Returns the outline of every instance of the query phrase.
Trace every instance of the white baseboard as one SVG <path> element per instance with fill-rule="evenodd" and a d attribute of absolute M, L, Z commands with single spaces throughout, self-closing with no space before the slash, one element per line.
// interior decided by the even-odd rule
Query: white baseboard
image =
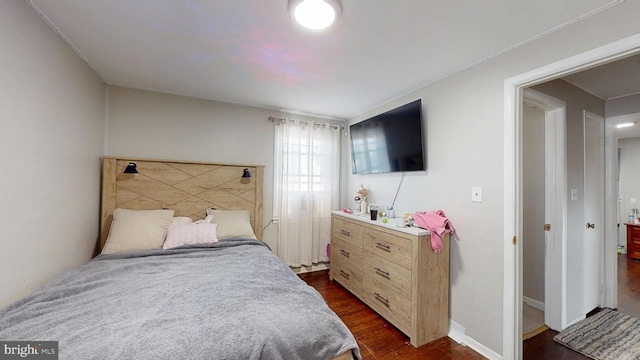
<path fill-rule="evenodd" d="M 297 274 L 305 273 L 310 272 L 329 269 L 329 264 L 328 262 L 324 263 L 318 263 L 311 266 L 291 267 L 290 268 Z"/>
<path fill-rule="evenodd" d="M 463 343 L 464 340 L 466 335 L 466 329 L 459 324 L 454 321 L 450 319 L 449 322 L 449 330 L 448 337 L 449 337 L 458 343 Z"/>
<path fill-rule="evenodd" d="M 528 304 L 528 305 L 540 310 L 544 311 L 545 310 L 545 306 L 544 302 L 543 302 L 523 296 L 523 301 Z"/>
<path fill-rule="evenodd" d="M 466 335 L 466 329 L 461 325 L 450 319 L 449 322 L 449 332 L 448 336 L 455 341 L 462 345 L 467 346 L 480 354 L 485 357 L 491 360 L 502 360 L 502 356 L 490 349 L 474 339 Z"/>

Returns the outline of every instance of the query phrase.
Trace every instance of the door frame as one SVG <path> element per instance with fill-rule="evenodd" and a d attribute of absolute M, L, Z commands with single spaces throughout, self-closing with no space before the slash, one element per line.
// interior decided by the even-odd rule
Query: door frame
<path fill-rule="evenodd" d="M 623 58 L 640 52 L 640 33 L 628 37 L 507 79 L 504 82 L 504 169 L 503 186 L 504 190 L 503 237 L 504 244 L 503 295 L 503 358 L 518 360 L 522 358 L 522 246 L 517 240 L 522 237 L 522 109 L 523 89 L 558 78 L 562 76 Z M 612 306 L 615 295 L 608 291 L 617 278 L 616 269 L 611 267 L 617 262 L 615 247 L 610 247 L 610 242 L 614 240 L 617 245 L 617 235 L 612 236 L 607 230 L 606 238 L 608 239 L 605 251 L 605 306 Z M 610 229 L 613 225 L 605 223 L 605 228 Z M 606 217 L 606 223 L 611 217 Z"/>
<path fill-rule="evenodd" d="M 619 208 L 618 163 L 618 140 L 616 130 L 616 124 L 605 117 L 604 124 L 604 182 L 605 186 L 604 193 L 604 226 L 605 226 L 603 259 L 604 263 L 604 284 L 603 305 L 612 308 L 617 308 L 618 300 L 618 281 L 617 270 L 618 258 L 617 254 L 619 230 L 618 228 L 619 216 L 618 212 Z M 609 250 L 615 248 L 615 252 Z"/>
<path fill-rule="evenodd" d="M 523 92 L 523 103 L 533 105 L 545 111 L 545 218 L 545 223 L 551 224 L 551 230 L 545 232 L 544 314 L 545 324 L 555 330 L 563 329 L 566 324 L 566 292 L 567 274 L 566 270 L 567 226 L 567 191 L 566 128 L 566 102 L 527 87 Z"/>

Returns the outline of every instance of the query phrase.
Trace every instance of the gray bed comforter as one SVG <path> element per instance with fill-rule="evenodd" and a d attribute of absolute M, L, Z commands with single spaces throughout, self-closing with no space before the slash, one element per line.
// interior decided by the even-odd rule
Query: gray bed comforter
<path fill-rule="evenodd" d="M 59 359 L 331 359 L 351 349 L 356 357 L 361 358 L 356 341 L 348 329 L 327 305 L 317 291 L 302 281 L 261 242 L 248 239 L 235 239 L 204 246 L 98 256 L 87 264 L 61 275 L 26 298 L 0 310 L 0 340 L 43 341 L 59 341 Z"/>

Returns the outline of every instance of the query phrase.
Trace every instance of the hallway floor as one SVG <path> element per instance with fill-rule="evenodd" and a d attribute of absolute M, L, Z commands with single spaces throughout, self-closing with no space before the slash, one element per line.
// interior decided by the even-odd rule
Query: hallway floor
<path fill-rule="evenodd" d="M 540 328 L 544 327 L 544 311 L 534 307 L 525 302 L 523 304 L 523 339 L 527 339 L 540 333 Z"/>
<path fill-rule="evenodd" d="M 618 255 L 618 311 L 625 314 L 640 318 L 640 261 L 636 260 L 627 260 L 626 255 Z"/>
<path fill-rule="evenodd" d="M 618 255 L 618 310 L 622 313 L 640 318 L 640 261 L 634 260 L 628 260 L 625 255 Z M 524 349 L 523 351 L 524 359 L 546 359 L 569 360 L 583 360 L 589 358 L 571 350 L 553 341 L 553 337 L 558 333 L 552 330 L 547 330 L 539 335 L 524 341 Z"/>

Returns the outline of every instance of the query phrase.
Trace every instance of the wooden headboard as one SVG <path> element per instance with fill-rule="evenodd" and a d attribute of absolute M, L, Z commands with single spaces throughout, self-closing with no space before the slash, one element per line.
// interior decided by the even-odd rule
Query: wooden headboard
<path fill-rule="evenodd" d="M 166 208 L 175 210 L 175 216 L 189 216 L 196 220 L 204 218 L 206 214 L 206 209 L 211 207 L 228 210 L 249 210 L 251 214 L 251 223 L 257 238 L 262 240 L 263 208 L 263 182 L 264 166 L 254 165 L 238 165 L 180 161 L 112 157 L 102 157 L 102 192 L 100 234 L 100 249 L 102 249 L 107 239 L 115 208 L 121 208 L 137 210 L 158 209 Z M 137 174 L 125 174 L 124 171 L 129 161 L 137 164 Z M 243 169 L 248 168 L 251 174 L 251 178 L 242 178 Z"/>

